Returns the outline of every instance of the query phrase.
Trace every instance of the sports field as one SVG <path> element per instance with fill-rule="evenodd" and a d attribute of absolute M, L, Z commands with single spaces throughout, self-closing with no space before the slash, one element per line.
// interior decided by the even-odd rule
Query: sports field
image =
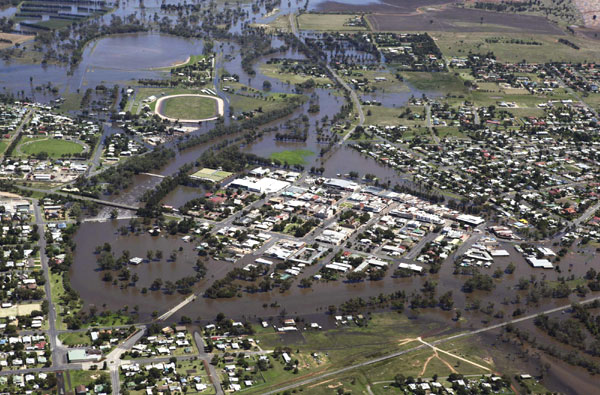
<path fill-rule="evenodd" d="M 273 153 L 269 156 L 273 159 L 276 159 L 283 163 L 287 163 L 289 165 L 298 165 L 306 163 L 306 157 L 315 155 L 312 151 L 308 150 L 298 149 L 300 150 L 289 150 L 278 152 Z"/>
<path fill-rule="evenodd" d="M 47 153 L 49 157 L 57 158 L 64 155 L 81 153 L 84 148 L 81 144 L 75 142 L 58 139 L 47 138 L 29 141 L 21 144 L 18 148 L 19 152 L 24 155 L 36 155 L 43 152 Z"/>
<path fill-rule="evenodd" d="M 207 180 L 215 182 L 220 182 L 233 174 L 229 172 L 218 170 L 208 168 L 204 168 L 191 175 L 191 177 L 196 179 Z"/>

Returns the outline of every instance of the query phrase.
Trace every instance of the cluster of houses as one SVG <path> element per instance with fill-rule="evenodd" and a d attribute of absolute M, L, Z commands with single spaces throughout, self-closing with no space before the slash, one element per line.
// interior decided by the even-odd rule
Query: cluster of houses
<path fill-rule="evenodd" d="M 11 389 L 15 388 L 21 391 L 33 391 L 40 390 L 43 388 L 49 388 L 54 378 L 54 373 L 48 373 L 40 372 L 38 373 L 16 374 L 11 375 L 10 378 L 12 382 L 12 386 L 9 382 L 9 376 L 0 376 L 0 391 L 4 391 L 9 390 L 9 394 Z M 50 377 L 53 378 L 49 380 Z M 75 395 L 80 395 L 79 393 Z"/>
<path fill-rule="evenodd" d="M 42 327 L 44 319 L 40 302 L 45 296 L 43 285 L 43 274 L 37 257 L 38 251 L 37 247 L 32 247 L 38 234 L 36 225 L 31 225 L 31 207 L 29 201 L 23 199 L 17 195 L 3 193 L 0 197 L 0 207 L 3 211 L 1 215 L 0 244 L 4 245 L 0 251 L 0 283 L 3 287 L 0 291 L 0 329 L 4 330 L 9 325 L 19 329 L 37 330 Z"/>
<path fill-rule="evenodd" d="M 6 157 L 0 164 L 0 178 L 17 178 L 39 182 L 47 182 L 51 181 L 60 182 L 66 182 L 71 181 L 87 171 L 89 166 L 84 160 L 70 159 L 50 159 L 46 160 L 32 159 L 21 159 Z"/>
<path fill-rule="evenodd" d="M 426 381 L 419 380 L 406 383 L 400 386 L 405 390 L 414 393 L 450 394 L 451 395 L 461 393 L 466 394 L 489 393 L 495 393 L 510 388 L 510 382 L 508 382 L 500 376 L 490 375 L 492 376 L 483 376 L 479 378 L 460 378 L 460 376 L 449 378 L 447 383 L 442 383 L 438 380 Z"/>
<path fill-rule="evenodd" d="M 174 328 L 167 326 L 161 329 L 160 333 L 154 334 L 147 334 L 140 339 L 131 349 L 131 354 L 137 357 L 144 357 L 165 356 L 189 354 L 193 352 L 193 346 L 191 338 L 185 326 L 177 326 Z"/>
<path fill-rule="evenodd" d="M 33 334 L 35 335 L 11 336 L 5 336 L 0 337 L 0 344 L 3 350 L 0 354 L 0 368 L 7 369 L 13 370 L 34 368 L 42 366 L 47 366 L 49 363 L 49 345 L 45 336 Z"/>
<path fill-rule="evenodd" d="M 576 64 L 566 63 L 562 63 L 558 64 L 553 64 L 550 66 L 550 70 L 561 78 L 563 82 L 570 86 L 572 88 L 582 92 L 596 93 L 600 93 L 600 66 L 596 63 L 580 63 Z"/>
<path fill-rule="evenodd" d="M 27 108 L 19 104 L 0 104 L 0 133 L 2 139 L 10 139 L 14 134 L 17 129 L 23 120 L 23 118 L 27 112 Z"/>
<path fill-rule="evenodd" d="M 123 158 L 137 155 L 145 152 L 146 148 L 138 142 L 132 139 L 128 135 L 121 133 L 115 133 L 105 138 L 104 143 L 105 148 L 104 153 L 104 159 L 108 162 L 116 162 Z"/>
<path fill-rule="evenodd" d="M 197 373 L 191 373 L 182 369 L 178 370 L 176 362 L 155 362 L 142 365 L 135 363 L 125 363 L 120 366 L 121 373 L 124 377 L 123 382 L 123 387 L 130 390 L 141 391 L 147 395 L 154 395 L 167 393 L 202 392 L 207 391 L 211 388 L 211 384 L 208 378 L 205 374 L 199 374 L 197 369 L 192 369 Z"/>

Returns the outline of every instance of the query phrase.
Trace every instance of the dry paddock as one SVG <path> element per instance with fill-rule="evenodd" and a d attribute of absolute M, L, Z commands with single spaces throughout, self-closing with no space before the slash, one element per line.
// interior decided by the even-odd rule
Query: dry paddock
<path fill-rule="evenodd" d="M 516 33 L 549 34 L 559 35 L 564 33 L 558 26 L 539 16 L 521 15 L 509 13 L 498 13 L 473 9 L 467 9 L 451 6 L 438 10 L 428 10 L 410 15 L 388 14 L 372 14 L 367 17 L 374 31 L 436 31 L 459 32 L 493 32 Z"/>

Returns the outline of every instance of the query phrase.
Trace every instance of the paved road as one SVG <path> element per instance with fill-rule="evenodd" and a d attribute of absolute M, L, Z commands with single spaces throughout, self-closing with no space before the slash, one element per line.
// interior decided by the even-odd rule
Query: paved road
<path fill-rule="evenodd" d="M 207 372 L 214 387 L 216 391 L 216 395 L 224 395 L 224 392 L 221 386 L 220 380 L 216 368 L 210 362 L 212 358 L 212 354 L 206 353 L 204 349 L 205 345 L 204 341 L 202 337 L 199 332 L 194 332 L 193 336 L 201 359 L 205 362 L 205 366 L 207 367 Z"/>
<path fill-rule="evenodd" d="M 391 359 L 416 351 L 425 347 L 436 346 L 443 343 L 460 338 L 470 336 L 504 327 L 510 324 L 514 324 L 533 319 L 541 314 L 549 314 L 565 310 L 571 307 L 571 303 L 537 313 L 514 319 L 490 326 L 472 330 L 454 335 L 425 344 L 421 344 L 412 348 L 400 351 L 384 356 L 376 358 L 333 371 L 316 376 L 270 391 L 264 393 L 263 395 L 269 395 L 291 390 L 298 387 L 314 383 L 346 372 L 358 368 L 368 366 L 373 364 Z M 579 302 L 579 304 L 588 304 L 600 299 L 600 297 L 595 297 Z"/>
<path fill-rule="evenodd" d="M 121 362 L 120 357 L 124 352 L 129 350 L 139 341 L 146 331 L 146 326 L 142 327 L 138 327 L 138 331 L 133 335 L 127 339 L 107 355 L 105 360 L 110 372 L 112 391 L 113 395 L 118 395 L 120 392 L 119 369 Z"/>
<path fill-rule="evenodd" d="M 33 204 L 36 224 L 38 227 L 38 232 L 39 238 L 38 245 L 40 249 L 40 258 L 45 280 L 44 286 L 48 302 L 48 313 L 49 329 L 47 333 L 49 338 L 51 351 L 52 351 L 52 362 L 54 367 L 61 368 L 66 361 L 65 357 L 66 349 L 60 344 L 56 327 L 56 311 L 51 293 L 51 284 L 48 261 L 46 253 L 46 243 L 44 227 L 45 222 L 37 200 L 33 200 Z"/>

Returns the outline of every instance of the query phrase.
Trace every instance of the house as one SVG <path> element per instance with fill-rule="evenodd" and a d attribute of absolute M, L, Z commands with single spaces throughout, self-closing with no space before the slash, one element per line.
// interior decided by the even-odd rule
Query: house
<path fill-rule="evenodd" d="M 78 385 L 75 389 L 75 395 L 86 395 L 87 393 L 87 388 L 82 384 L 80 385 Z"/>

